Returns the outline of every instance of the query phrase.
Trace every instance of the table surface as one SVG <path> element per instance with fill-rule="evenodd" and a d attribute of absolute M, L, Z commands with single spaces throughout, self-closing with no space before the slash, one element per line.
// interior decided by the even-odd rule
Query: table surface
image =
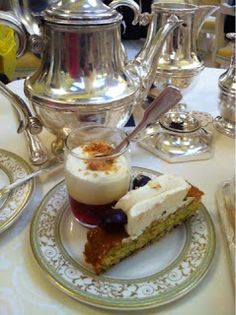
<path fill-rule="evenodd" d="M 234 288 L 229 266 L 228 256 L 223 237 L 221 232 L 215 198 L 218 185 L 225 180 L 231 179 L 234 173 L 234 160 L 235 144 L 234 140 L 213 130 L 214 142 L 214 156 L 209 160 L 178 163 L 167 163 L 133 143 L 131 147 L 132 151 L 132 165 L 150 168 L 163 173 L 167 172 L 181 175 L 205 192 L 203 202 L 207 208 L 214 222 L 216 233 L 216 253 L 210 270 L 201 282 L 189 293 L 176 301 L 164 306 L 145 311 L 133 312 L 133 314 L 168 314 L 181 315 L 185 314 L 230 315 L 234 314 Z M 49 282 L 39 267 L 32 254 L 29 238 L 29 228 L 32 216 L 43 197 L 63 176 L 57 173 L 52 176 L 43 176 L 39 178 L 37 188 L 28 205 L 21 216 L 11 227 L 0 235 L 0 315 L 42 314 L 46 315 L 75 314 L 95 315 L 102 314 L 119 314 L 123 312 L 97 309 L 74 300 L 58 290 Z M 197 84 L 191 92 L 187 93 L 184 99 L 188 105 L 188 110 L 197 110 L 211 113 L 214 117 L 218 115 L 217 100 L 218 89 L 217 84 L 219 76 L 224 70 L 220 69 L 206 68 L 199 76 Z M 24 136 L 16 133 L 17 125 L 13 110 L 7 99 L 0 95 L 0 124 L 1 128 L 0 147 L 11 151 L 28 160 L 27 148 Z M 14 81 L 8 86 L 19 95 L 23 96 L 22 81 Z M 45 130 L 41 137 L 45 144 L 49 145 L 51 138 Z M 140 109 L 136 109 L 135 118 L 140 113 Z"/>

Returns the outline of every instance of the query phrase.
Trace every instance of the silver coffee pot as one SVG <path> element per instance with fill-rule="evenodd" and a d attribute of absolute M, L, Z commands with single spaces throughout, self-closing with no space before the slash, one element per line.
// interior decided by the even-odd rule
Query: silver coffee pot
<path fill-rule="evenodd" d="M 168 34 L 183 22 L 174 15 L 170 15 L 165 23 L 133 61 L 127 62 L 125 51 L 121 41 L 120 28 L 123 16 L 114 9 L 121 5 L 129 6 L 134 12 L 134 24 L 144 19 L 140 13 L 138 4 L 132 0 L 114 0 L 108 7 L 99 0 L 70 0 L 52 1 L 48 7 L 39 14 L 30 15 L 22 10 L 18 0 L 12 0 L 15 16 L 5 12 L 1 12 L 0 21 L 13 27 L 19 35 L 19 55 L 29 48 L 34 52 L 41 54 L 41 65 L 34 74 L 25 79 L 24 91 L 32 106 L 33 110 L 29 110 L 22 100 L 14 98 L 15 105 L 21 113 L 22 118 L 19 131 L 27 130 L 35 134 L 41 131 L 43 125 L 59 139 L 54 144 L 54 149 L 61 148 L 64 139 L 72 129 L 76 128 L 82 124 L 100 124 L 121 127 L 127 122 L 135 106 L 144 100 L 154 80 L 159 56 Z M 10 93 L 1 85 L 1 90 L 8 98 Z"/>
<path fill-rule="evenodd" d="M 200 6 L 184 3 L 163 3 L 153 1 L 151 15 L 149 16 L 152 27 L 149 27 L 146 41 L 143 48 L 144 52 L 158 31 L 167 21 L 170 15 L 175 15 L 184 22 L 172 31 L 174 32 L 169 33 L 163 46 L 161 54 L 157 64 L 155 86 L 160 89 L 168 85 L 173 85 L 183 90 L 189 87 L 194 79 L 204 67 L 204 63 L 197 54 L 197 38 L 200 30 L 206 18 L 215 12 L 219 8 L 216 6 Z M 146 18 L 148 21 L 148 17 L 146 14 Z"/>
<path fill-rule="evenodd" d="M 219 96 L 218 107 L 220 112 L 220 116 L 217 116 L 214 120 L 213 124 L 216 129 L 220 132 L 227 136 L 234 138 L 236 137 L 236 68 L 236 63 L 235 65 L 236 57 L 236 33 L 227 33 L 226 35 L 228 39 L 232 41 L 232 47 L 233 45 L 231 60 L 228 69 L 224 73 L 220 75 L 218 82 L 219 92 Z"/>

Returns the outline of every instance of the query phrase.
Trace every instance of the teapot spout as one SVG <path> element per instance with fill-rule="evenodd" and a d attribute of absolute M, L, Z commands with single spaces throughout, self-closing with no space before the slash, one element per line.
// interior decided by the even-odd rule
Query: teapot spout
<path fill-rule="evenodd" d="M 141 82 L 140 87 L 141 88 L 140 95 L 141 99 L 144 99 L 147 95 L 149 90 L 155 79 L 157 64 L 158 66 L 158 61 L 162 51 L 163 46 L 169 33 L 172 31 L 182 23 L 182 21 L 178 19 L 178 17 L 172 14 L 168 19 L 166 24 L 158 30 L 155 36 L 150 36 L 154 31 L 154 29 L 151 22 L 148 32 L 147 38 L 145 43 L 143 47 L 139 53 L 134 60 L 130 62 L 127 66 L 128 70 L 135 75 L 138 76 Z"/>

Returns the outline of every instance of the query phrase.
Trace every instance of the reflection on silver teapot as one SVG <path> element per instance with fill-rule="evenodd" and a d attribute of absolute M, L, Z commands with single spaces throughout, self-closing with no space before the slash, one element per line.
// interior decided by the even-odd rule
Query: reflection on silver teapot
<path fill-rule="evenodd" d="M 134 12 L 134 23 L 137 23 L 141 16 L 137 3 L 132 0 L 114 0 L 109 7 L 105 5 L 99 0 L 67 0 L 54 2 L 38 15 L 28 16 L 21 10 L 20 1 L 13 0 L 16 17 L 5 12 L 1 12 L 0 21 L 11 26 L 18 32 L 20 40 L 19 54 L 24 53 L 25 47 L 29 47 L 33 51 L 41 54 L 41 66 L 36 72 L 25 80 L 24 91 L 37 115 L 35 116 L 19 100 L 16 105 L 23 114 L 20 131 L 27 129 L 32 133 L 39 133 L 43 125 L 59 139 L 55 146 L 60 145 L 71 130 L 83 124 L 100 124 L 121 127 L 127 122 L 136 104 L 140 103 L 146 96 L 155 77 L 155 70 L 162 47 L 168 34 L 182 23 L 175 15 L 170 15 L 165 24 L 149 42 L 135 60 L 127 62 L 120 35 L 120 25 L 123 17 L 114 9 L 121 5 L 129 6 Z M 5 92 L 6 97 L 10 94 Z M 1 89 L 4 94 L 3 85 Z"/>
<path fill-rule="evenodd" d="M 148 31 L 147 38 L 143 50 L 145 51 L 156 34 L 156 33 L 168 20 L 169 16 L 173 14 L 183 21 L 174 31 L 169 34 L 162 49 L 161 55 L 158 61 L 156 75 L 155 86 L 162 89 L 164 86 L 173 85 L 183 90 L 184 89 L 191 85 L 193 80 L 204 67 L 203 62 L 197 54 L 197 49 L 196 44 L 198 35 L 202 25 L 206 18 L 219 8 L 215 6 L 199 6 L 181 3 L 168 3 L 154 2 L 152 5 L 151 22 L 151 26 Z"/>

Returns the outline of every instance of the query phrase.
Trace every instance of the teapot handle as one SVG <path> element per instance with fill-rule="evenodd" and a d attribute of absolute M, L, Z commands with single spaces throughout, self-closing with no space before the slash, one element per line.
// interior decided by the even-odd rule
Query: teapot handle
<path fill-rule="evenodd" d="M 41 132 L 42 130 L 42 125 L 38 118 L 34 116 L 30 109 L 21 97 L 20 97 L 11 91 L 9 87 L 8 87 L 0 81 L 0 91 L 9 101 L 15 108 L 17 111 L 19 115 L 19 126 L 16 133 L 20 133 L 28 129 L 31 134 L 35 135 Z"/>
<path fill-rule="evenodd" d="M 17 58 L 21 57 L 24 53 L 26 49 L 28 42 L 27 37 L 27 33 L 24 27 L 16 18 L 11 12 L 0 11 L 0 23 L 8 26 L 15 30 L 18 36 L 18 43 Z"/>
<path fill-rule="evenodd" d="M 132 22 L 132 25 L 135 25 L 139 23 L 139 18 L 141 14 L 139 5 L 133 0 L 114 0 L 108 5 L 113 9 L 115 9 L 120 6 L 126 6 L 132 9 L 134 13 L 134 18 Z"/>

